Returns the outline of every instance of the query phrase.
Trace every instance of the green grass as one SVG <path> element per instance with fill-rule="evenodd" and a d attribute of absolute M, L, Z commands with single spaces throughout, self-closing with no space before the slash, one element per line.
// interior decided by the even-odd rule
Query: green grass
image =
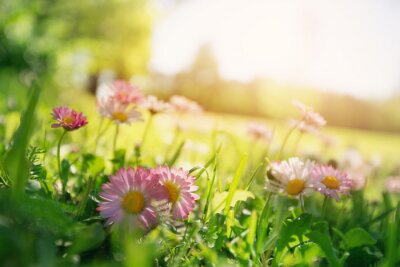
<path fill-rule="evenodd" d="M 141 141 L 147 118 L 131 125 L 121 125 L 116 145 L 117 151 L 113 153 L 115 125 L 100 119 L 95 106 L 95 98 L 82 93 L 71 95 L 66 91 L 62 105 L 69 103 L 88 116 L 89 124 L 81 129 L 67 133 L 61 147 L 62 173 L 60 180 L 57 167 L 56 147 L 63 130 L 51 128 L 51 107 L 41 105 L 34 111 L 37 98 L 33 97 L 20 124 L 17 112 L 5 114 L 6 124 L 1 153 L 0 184 L 0 261 L 7 266 L 153 266 L 394 266 L 400 263 L 398 230 L 400 209 L 397 195 L 382 193 L 385 176 L 394 172 L 400 147 L 400 137 L 396 135 L 326 127 L 322 132 L 337 137 L 337 144 L 325 147 L 319 138 L 305 134 L 300 140 L 297 132 L 290 137 L 282 157 L 299 156 L 313 159 L 324 163 L 332 159 L 340 163 L 347 148 L 357 148 L 367 163 L 379 154 L 383 161 L 371 175 L 366 190 L 352 192 L 351 196 L 342 198 L 338 204 L 333 201 L 325 202 L 327 212 L 322 215 L 323 197 L 316 192 L 304 200 L 304 208 L 297 199 L 265 191 L 266 170 L 270 161 L 279 160 L 280 146 L 288 130 L 286 122 L 210 113 L 180 116 L 173 114 L 156 115 L 143 148 L 136 145 Z M 135 231 L 123 223 L 107 227 L 96 209 L 102 184 L 108 181 L 108 176 L 120 167 L 141 166 L 152 168 L 164 164 L 185 168 L 196 177 L 197 193 L 200 197 L 193 212 L 188 220 L 171 222 L 167 219 L 147 234 Z M 272 142 L 254 141 L 246 134 L 247 125 L 251 120 L 270 126 L 275 132 Z M 59 190 L 61 179 L 67 184 L 67 192 Z"/>

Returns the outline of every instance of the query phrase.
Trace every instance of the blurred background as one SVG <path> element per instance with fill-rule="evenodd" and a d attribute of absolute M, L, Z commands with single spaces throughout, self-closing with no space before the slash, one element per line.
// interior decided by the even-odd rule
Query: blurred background
<path fill-rule="evenodd" d="M 1 0 L 0 5 L 0 74 L 1 106 L 12 110 L 20 107 L 26 99 L 26 93 L 32 80 L 39 78 L 45 89 L 45 99 L 56 104 L 55 99 L 77 94 L 81 91 L 94 93 L 100 83 L 116 79 L 126 79 L 141 86 L 145 90 L 166 99 L 173 94 L 184 95 L 200 103 L 205 109 L 213 112 L 257 116 L 273 119 L 284 119 L 296 112 L 291 105 L 291 99 L 298 99 L 312 106 L 326 118 L 329 126 L 357 128 L 365 130 L 396 133 L 400 133 L 400 26 L 400 2 L 395 0 L 377 1 L 373 0 L 329 1 L 303 0 L 299 1 L 273 0 L 101 0 L 60 1 L 39 0 Z"/>

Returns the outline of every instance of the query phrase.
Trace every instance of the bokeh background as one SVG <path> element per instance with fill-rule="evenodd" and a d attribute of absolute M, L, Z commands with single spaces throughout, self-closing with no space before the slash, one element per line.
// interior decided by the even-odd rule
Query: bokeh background
<path fill-rule="evenodd" d="M 198 102 L 211 114 L 232 119 L 261 120 L 272 125 L 286 125 L 286 120 L 297 112 L 290 102 L 295 98 L 313 107 L 328 120 L 327 133 L 333 133 L 343 148 L 356 148 L 377 161 L 381 157 L 397 164 L 400 142 L 400 2 L 393 0 L 380 1 L 368 0 L 337 1 L 235 0 L 99 0 L 61 1 L 39 0 L 2 0 L 0 4 L 0 103 L 4 113 L 22 109 L 32 80 L 39 79 L 43 90 L 42 101 L 50 106 L 65 104 L 76 105 L 93 97 L 99 84 L 117 79 L 125 79 L 137 84 L 145 91 L 164 99 L 176 94 L 183 95 Z M 91 110 L 95 110 L 95 105 L 91 104 Z"/>

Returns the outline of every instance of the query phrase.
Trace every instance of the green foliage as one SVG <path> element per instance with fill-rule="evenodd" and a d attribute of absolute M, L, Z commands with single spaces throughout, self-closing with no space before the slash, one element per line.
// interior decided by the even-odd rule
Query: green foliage
<path fill-rule="evenodd" d="M 127 146 L 114 152 L 106 149 L 112 145 L 112 133 L 105 130 L 95 149 L 91 139 L 96 140 L 98 126 L 89 124 L 86 131 L 71 131 L 63 142 L 62 151 L 61 178 L 58 174 L 55 152 L 60 131 L 54 130 L 43 136 L 43 131 L 33 131 L 40 127 L 50 128 L 48 118 L 33 121 L 34 113 L 33 97 L 22 116 L 21 123 L 10 141 L 3 135 L 4 145 L 0 153 L 3 160 L 0 171 L 0 262 L 10 266 L 266 266 L 378 266 L 395 266 L 399 264 L 399 240 L 400 209 L 398 196 L 385 192 L 380 199 L 372 199 L 367 191 L 354 192 L 337 203 L 332 201 L 328 203 L 325 219 L 321 221 L 321 200 L 318 196 L 306 197 L 304 210 L 300 209 L 299 200 L 265 190 L 265 175 L 268 170 L 269 160 L 277 160 L 276 150 L 266 155 L 265 146 L 251 146 L 248 139 L 223 131 L 215 131 L 209 135 L 193 130 L 182 131 L 172 146 L 163 145 L 162 136 L 151 134 L 144 150 Z M 97 211 L 102 186 L 116 170 L 122 167 L 139 166 L 153 168 L 166 163 L 175 167 L 183 166 L 196 179 L 197 193 L 200 197 L 188 220 L 173 220 L 168 216 L 162 217 L 162 223 L 147 233 L 133 231 L 125 222 L 107 227 Z M 140 133 L 143 125 L 135 124 L 135 131 L 121 131 L 119 136 L 134 144 L 135 132 Z M 200 153 L 191 148 L 196 141 L 208 147 L 207 153 Z M 376 172 L 377 181 L 387 170 L 383 169 Z M 14 128 L 7 123 L 4 131 L 11 133 Z M 19 186 L 15 187 L 15 177 L 23 177 Z M 17 198 L 12 196 L 17 188 L 19 193 Z M 174 129 L 165 126 L 163 133 Z M 318 155 L 320 161 L 324 162 L 324 155 Z M 247 157 L 247 153 L 260 156 Z M 162 153 L 171 157 L 161 157 Z M 95 122 L 92 115 L 90 122 Z"/>
<path fill-rule="evenodd" d="M 22 193 L 27 180 L 29 175 L 29 164 L 26 158 L 26 153 L 31 135 L 35 124 L 35 111 L 39 98 L 40 90 L 37 84 L 34 84 L 31 89 L 31 93 L 30 100 L 27 107 L 24 112 L 21 118 L 20 125 L 14 135 L 12 139 L 12 148 L 8 152 L 4 160 L 4 165 L 9 175 L 15 194 L 19 194 Z"/>

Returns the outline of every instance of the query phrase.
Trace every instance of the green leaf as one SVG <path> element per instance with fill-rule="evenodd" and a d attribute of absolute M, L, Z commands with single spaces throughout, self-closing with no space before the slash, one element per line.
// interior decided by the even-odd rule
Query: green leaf
<path fill-rule="evenodd" d="M 272 209 L 271 200 L 271 193 L 268 193 L 268 196 L 264 204 L 259 220 L 257 228 L 256 252 L 259 254 L 263 252 L 265 244 L 265 239 L 268 228 L 268 224 L 271 214 Z"/>
<path fill-rule="evenodd" d="M 247 235 L 247 239 L 246 240 L 250 248 L 254 247 L 253 246 L 254 241 L 257 227 L 257 213 L 254 209 L 253 211 L 250 218 L 249 225 L 249 231 Z"/>
<path fill-rule="evenodd" d="M 39 100 L 40 90 L 36 83 L 33 83 L 31 89 L 31 93 L 29 101 L 27 106 L 24 112 L 21 117 L 20 124 L 13 136 L 12 141 L 13 146 L 7 154 L 5 160 L 4 165 L 8 173 L 15 193 L 18 194 L 23 192 L 26 183 L 29 175 L 29 164 L 26 158 L 26 153 L 33 128 L 34 130 L 35 120 L 35 112 L 38 101 Z"/>
<path fill-rule="evenodd" d="M 278 266 L 284 251 L 285 247 L 289 246 L 290 243 L 294 242 L 296 237 L 301 241 L 303 237 L 307 232 L 308 233 L 311 223 L 312 218 L 310 214 L 303 213 L 296 218 L 289 218 L 284 221 L 279 237 L 276 244 L 276 251 L 274 260 L 272 266 Z"/>
<path fill-rule="evenodd" d="M 81 170 L 84 171 L 88 170 L 91 176 L 96 176 L 103 171 L 105 167 L 105 163 L 103 158 L 92 154 L 87 154 L 83 155 L 83 164 L 84 168 Z"/>
<path fill-rule="evenodd" d="M 177 160 L 179 157 L 182 151 L 185 144 L 185 141 L 182 141 L 173 155 L 167 162 L 167 165 L 170 166 L 174 165 Z"/>
<path fill-rule="evenodd" d="M 346 248 L 351 249 L 356 247 L 372 245 L 376 244 L 376 241 L 368 232 L 361 228 L 357 227 L 350 230 L 345 234 L 344 240 L 344 244 Z"/>
<path fill-rule="evenodd" d="M 324 222 L 319 222 L 313 225 L 313 231 L 312 231 L 306 235 L 310 240 L 311 241 L 315 243 L 322 249 L 329 264 L 329 266 L 334 267 L 339 267 L 343 265 L 336 255 L 332 244 L 330 239 L 329 230 L 327 222 L 323 221 Z"/>
<path fill-rule="evenodd" d="M 76 254 L 93 249 L 99 246 L 104 240 L 106 235 L 103 229 L 103 226 L 99 223 L 95 223 L 88 226 L 83 225 L 78 227 L 73 230 L 72 238 L 73 238 L 71 247 L 69 249 L 69 253 Z"/>
<path fill-rule="evenodd" d="M 215 194 L 212 201 L 213 211 L 214 215 L 216 213 L 220 213 L 223 211 L 224 207 L 224 203 L 226 203 L 227 195 L 228 197 L 228 193 L 229 192 L 225 191 L 220 193 L 215 193 Z M 233 195 L 230 203 L 230 207 L 235 207 L 236 203 L 240 201 L 245 201 L 250 198 L 252 199 L 255 197 L 253 193 L 248 191 L 242 190 L 236 190 Z"/>
<path fill-rule="evenodd" d="M 243 155 L 237 168 L 233 179 L 231 184 L 229 188 L 228 194 L 226 198 L 226 202 L 224 212 L 225 215 L 227 215 L 232 205 L 231 204 L 236 190 L 243 173 L 244 172 L 248 157 L 246 153 L 245 155 Z"/>

